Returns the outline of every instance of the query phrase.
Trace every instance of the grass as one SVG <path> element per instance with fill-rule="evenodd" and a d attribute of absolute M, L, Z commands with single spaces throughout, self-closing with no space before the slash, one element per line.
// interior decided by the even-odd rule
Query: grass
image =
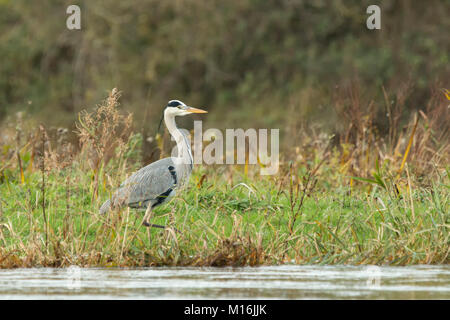
<path fill-rule="evenodd" d="M 422 264 L 445 264 L 449 262 L 450 245 L 450 169 L 447 164 L 448 140 L 441 142 L 431 139 L 436 145 L 432 163 L 425 163 L 426 153 L 417 146 L 429 146 L 424 137 L 437 137 L 423 130 L 434 130 L 432 122 L 417 125 L 417 118 L 406 127 L 410 129 L 402 138 L 404 151 L 377 157 L 373 161 L 366 155 L 381 154 L 375 151 L 376 139 L 369 140 L 370 131 L 366 130 L 364 152 L 357 153 L 359 140 L 331 147 L 328 143 L 310 143 L 294 150 L 290 161 L 284 160 L 276 176 L 258 176 L 258 168 L 242 166 L 195 166 L 189 186 L 168 204 L 156 209 L 152 223 L 168 225 L 165 230 L 142 227 L 143 212 L 130 209 L 119 210 L 100 217 L 98 209 L 125 177 L 141 166 L 139 159 L 143 137 L 131 131 L 132 120 L 130 116 L 121 116 L 117 109 L 119 93 L 114 91 L 94 112 L 81 114 L 78 124 L 79 151 L 61 138 L 52 142 L 45 128 L 21 134 L 24 124 L 18 124 L 16 140 L 8 144 L 4 142 L 0 168 L 0 268 L 47 266 L 62 267 L 71 265 L 113 267 L 159 266 L 163 265 L 218 266 L 266 265 L 287 263 L 306 264 L 380 264 L 399 265 Z M 23 143 L 20 135 L 28 137 Z"/>

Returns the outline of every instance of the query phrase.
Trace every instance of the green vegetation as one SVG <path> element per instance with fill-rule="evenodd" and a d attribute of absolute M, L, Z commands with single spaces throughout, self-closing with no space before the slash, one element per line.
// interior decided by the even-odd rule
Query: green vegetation
<path fill-rule="evenodd" d="M 357 264 L 440 264 L 449 262 L 450 224 L 450 181 L 448 128 L 441 123 L 447 104 L 442 95 L 431 101 L 430 112 L 415 116 L 403 132 L 392 131 L 390 138 L 380 137 L 367 114 L 354 103 L 351 114 L 356 116 L 347 123 L 347 134 L 340 144 L 333 145 L 327 135 L 305 129 L 303 139 L 291 150 L 286 150 L 279 173 L 274 176 L 259 176 L 258 169 L 250 166 L 199 166 L 195 168 L 189 187 L 167 205 L 157 208 L 152 223 L 168 225 L 166 229 L 149 229 L 142 226 L 143 213 L 126 209 L 99 216 L 98 208 L 128 174 L 140 167 L 143 139 L 141 134 L 132 132 L 132 117 L 121 114 L 118 108 L 119 93 L 114 89 L 108 98 L 93 111 L 80 114 L 77 124 L 79 151 L 68 142 L 64 131 L 58 131 L 52 139 L 44 127 L 32 127 L 32 120 L 19 119 L 14 137 L 0 145 L 0 268 L 73 265 L 92 266 L 194 265 L 198 266 L 249 265 L 290 263 Z M 167 148 L 163 139 L 157 139 L 162 152 Z"/>

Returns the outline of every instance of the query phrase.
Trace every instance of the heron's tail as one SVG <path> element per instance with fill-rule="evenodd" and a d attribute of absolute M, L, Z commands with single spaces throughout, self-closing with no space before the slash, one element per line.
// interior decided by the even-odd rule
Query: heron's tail
<path fill-rule="evenodd" d="M 111 202 L 112 201 L 108 200 L 107 201 L 106 200 L 100 208 L 99 211 L 100 214 L 104 214 L 110 210 L 111 206 Z"/>

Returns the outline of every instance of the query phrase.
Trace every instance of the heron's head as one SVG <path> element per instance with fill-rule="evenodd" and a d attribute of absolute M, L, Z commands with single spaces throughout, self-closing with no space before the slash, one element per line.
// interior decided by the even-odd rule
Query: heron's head
<path fill-rule="evenodd" d="M 174 116 L 184 116 L 188 114 L 195 113 L 207 113 L 207 111 L 200 109 L 195 108 L 188 106 L 184 103 L 182 101 L 176 100 L 170 100 L 167 105 L 165 109 L 165 114 L 166 112 Z"/>

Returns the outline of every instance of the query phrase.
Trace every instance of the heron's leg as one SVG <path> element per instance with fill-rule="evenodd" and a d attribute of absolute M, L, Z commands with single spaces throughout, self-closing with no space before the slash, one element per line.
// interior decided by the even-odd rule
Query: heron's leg
<path fill-rule="evenodd" d="M 152 208 L 151 210 L 151 205 L 149 205 L 146 210 L 145 217 L 144 215 L 143 225 L 147 227 L 152 227 L 164 229 L 168 226 L 159 225 L 155 224 L 150 224 L 149 221 L 150 220 L 153 213 Z M 173 228 L 175 231 L 181 234 L 181 232 L 175 228 Z"/>
<path fill-rule="evenodd" d="M 168 227 L 166 226 L 155 224 L 151 224 L 147 222 L 147 225 L 144 221 L 144 225 L 147 227 L 152 227 L 164 229 Z M 172 227 L 176 232 L 181 234 L 181 232 L 177 229 L 173 227 Z"/>
<path fill-rule="evenodd" d="M 149 221 L 151 217 L 153 212 L 152 211 L 152 207 L 150 203 L 149 204 L 147 208 L 144 216 L 143 225 L 147 227 L 151 226 L 150 225 Z"/>
<path fill-rule="evenodd" d="M 153 227 L 160 228 L 164 229 L 165 227 L 165 226 L 154 224 L 150 224 L 149 221 L 150 220 L 153 213 L 150 203 L 149 206 L 147 208 L 144 216 L 143 225 L 147 227 Z"/>
<path fill-rule="evenodd" d="M 166 228 L 166 226 L 154 224 L 149 224 L 145 226 L 150 227 L 152 227 L 164 229 Z"/>

